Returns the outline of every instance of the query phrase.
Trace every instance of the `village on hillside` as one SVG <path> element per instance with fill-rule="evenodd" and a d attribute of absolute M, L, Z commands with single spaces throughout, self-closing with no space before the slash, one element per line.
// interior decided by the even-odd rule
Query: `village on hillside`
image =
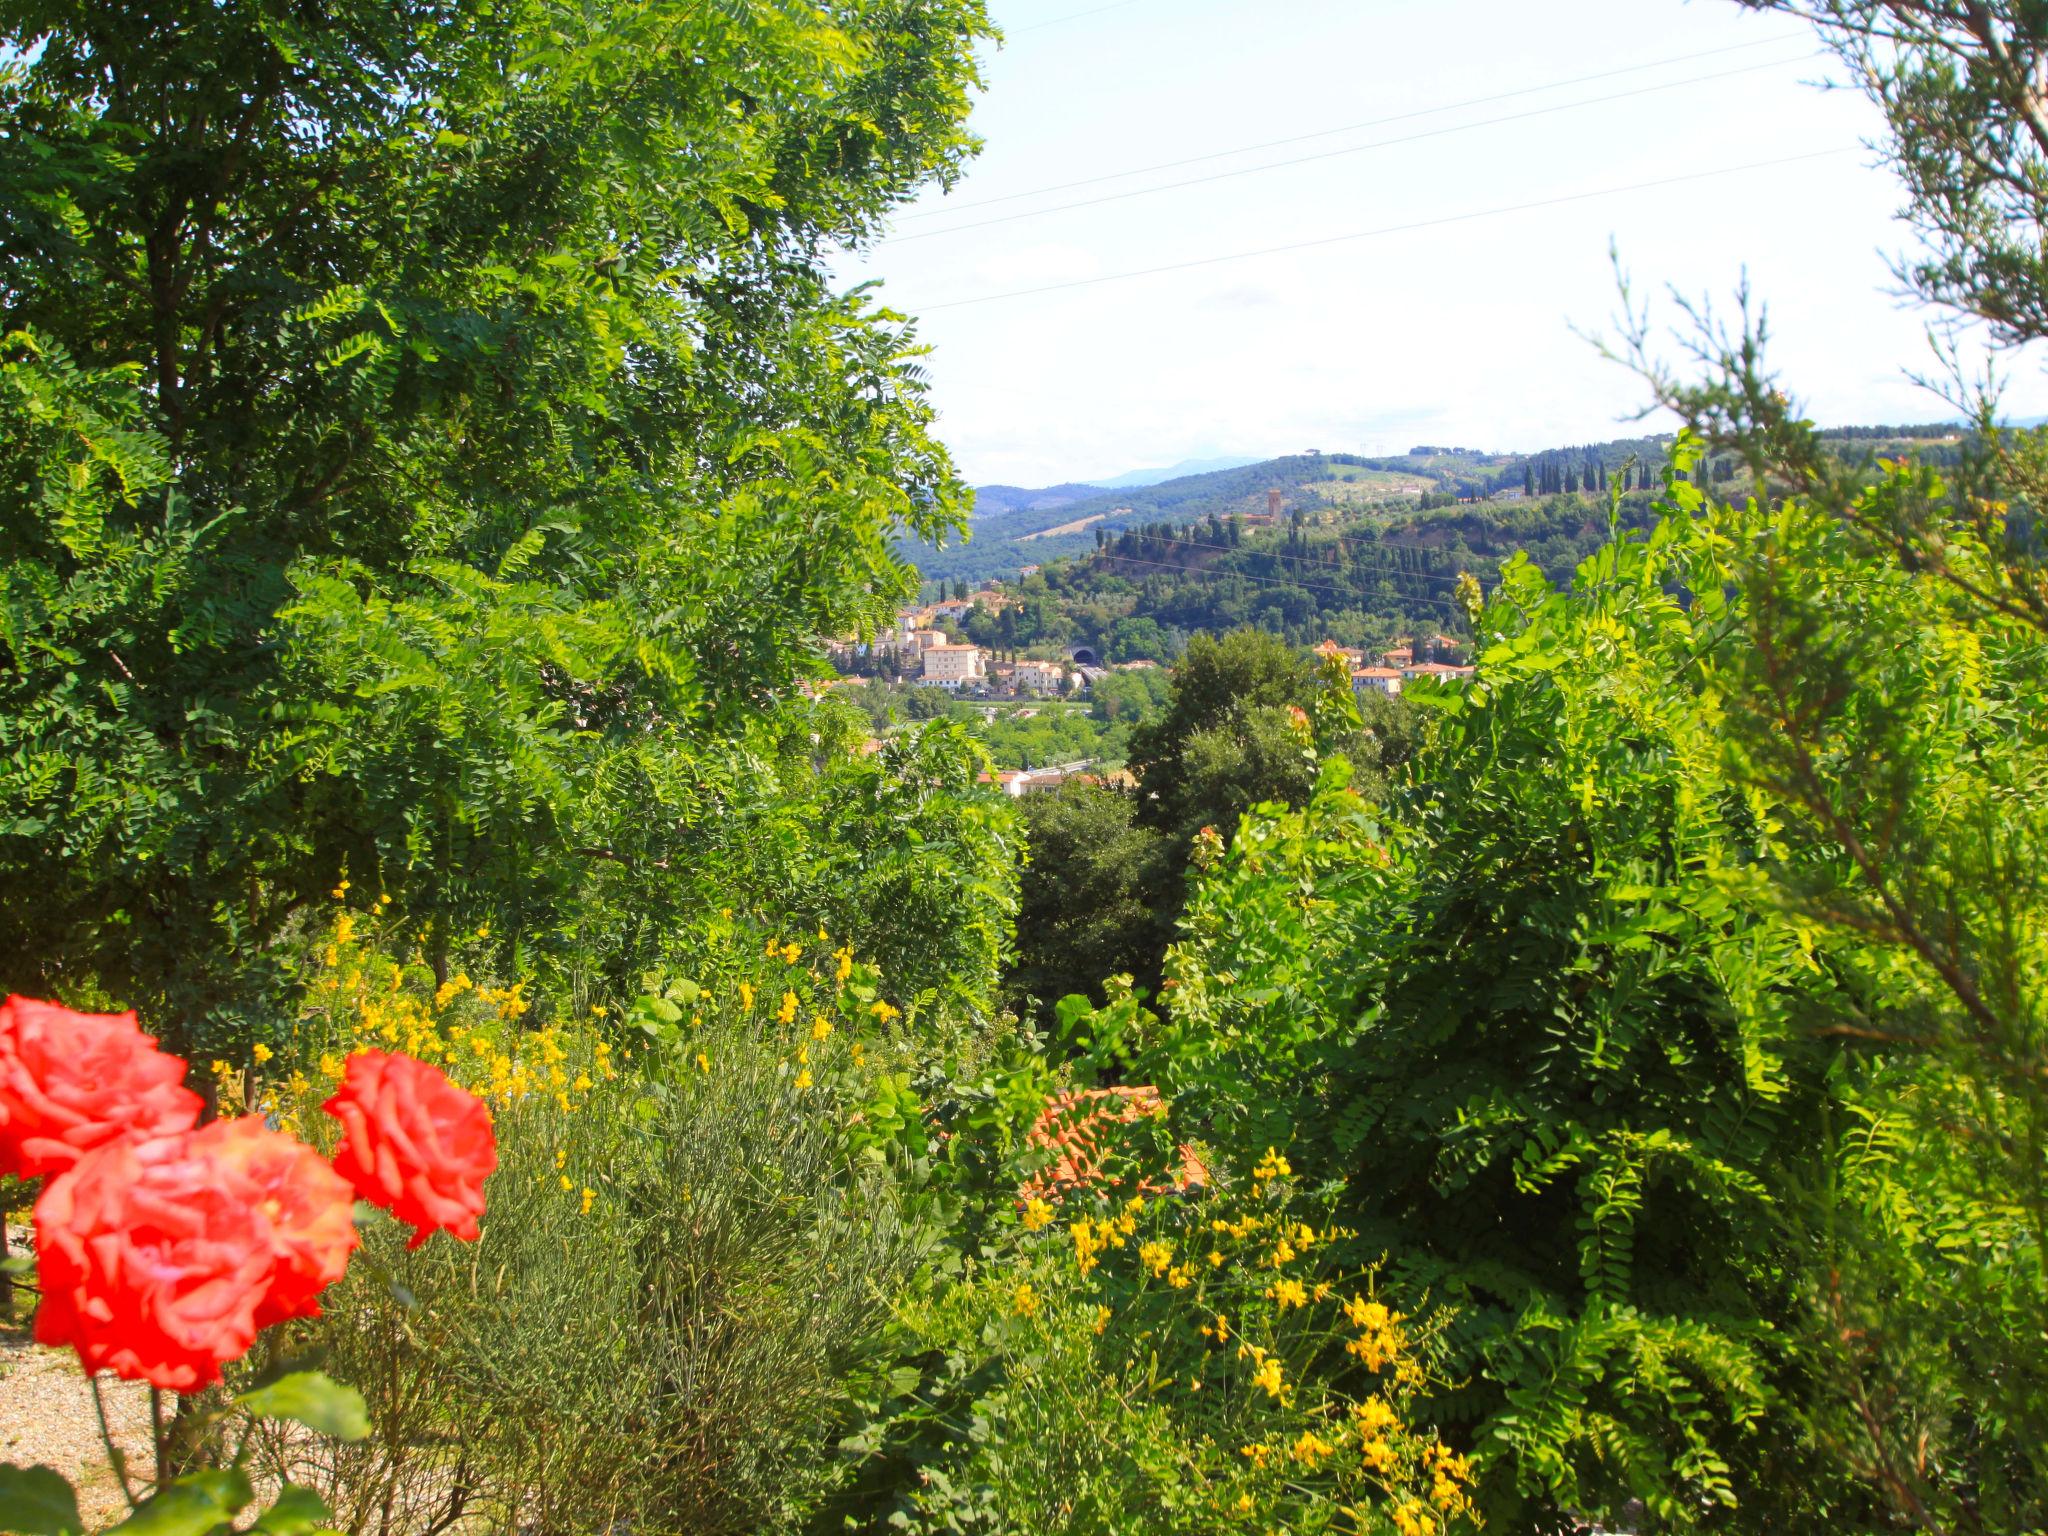
<path fill-rule="evenodd" d="M 936 687 L 965 696 L 994 699 L 1038 697 L 1057 698 L 1083 694 L 1108 671 L 1153 669 L 1161 663 L 1149 658 L 1110 662 L 1087 644 L 1063 647 L 1058 654 L 1021 654 L 1008 657 L 962 638 L 958 625 L 976 605 L 995 612 L 1018 599 L 993 579 L 968 595 L 900 609 L 892 626 L 869 640 L 847 637 L 834 644 L 830 654 L 841 675 L 830 686 L 859 686 L 876 677 Z M 1354 691 L 1399 695 L 1405 683 L 1422 677 L 1451 682 L 1471 676 L 1475 668 L 1462 662 L 1465 646 L 1452 636 L 1436 633 L 1418 637 L 1400 636 L 1378 651 L 1323 641 L 1314 648 L 1321 654 L 1341 657 L 1349 667 Z"/>

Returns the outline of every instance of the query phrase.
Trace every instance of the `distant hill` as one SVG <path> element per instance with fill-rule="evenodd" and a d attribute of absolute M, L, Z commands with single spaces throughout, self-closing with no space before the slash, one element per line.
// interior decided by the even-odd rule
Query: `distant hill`
<path fill-rule="evenodd" d="M 1038 489 L 1002 485 L 990 485 L 975 488 L 975 514 L 977 519 L 1013 512 L 1053 508 L 1098 495 L 1101 487 L 1093 483 L 1072 482 Z"/>
<path fill-rule="evenodd" d="M 1298 512 L 1315 522 L 1334 522 L 1350 531 L 1404 520 L 1433 506 L 1493 498 L 1514 502 L 1529 486 L 1541 497 L 1590 484 L 1596 490 L 1633 464 L 1635 474 L 1661 472 L 1671 438 L 1668 434 L 1519 453 L 1424 445 L 1399 455 L 1373 456 L 1314 452 L 1184 474 L 1149 484 L 1102 486 L 1074 483 L 1035 489 L 996 485 L 978 489 L 971 540 L 939 546 L 908 540 L 899 549 L 931 581 L 1015 577 L 1023 568 L 1094 551 L 1099 538 L 1151 524 L 1240 519 L 1253 526 L 1267 517 L 1275 492 L 1283 519 Z M 1945 452 L 1962 428 L 1953 422 L 1913 426 L 1827 428 L 1822 432 L 1850 456 L 1875 455 L 1893 444 L 1912 444 L 1921 455 Z"/>
<path fill-rule="evenodd" d="M 1210 472 L 1237 468 L 1261 462 L 1254 457 L 1221 457 L 1207 460 L 1185 460 L 1165 468 L 1134 470 L 1115 477 L 1091 481 L 1090 485 L 1102 489 L 1125 489 L 1151 486 L 1167 481 Z"/>

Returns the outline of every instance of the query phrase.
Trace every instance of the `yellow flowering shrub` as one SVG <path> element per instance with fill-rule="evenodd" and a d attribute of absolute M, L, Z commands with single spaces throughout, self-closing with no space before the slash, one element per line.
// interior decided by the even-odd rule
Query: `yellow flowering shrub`
<path fill-rule="evenodd" d="M 1003 1384 L 963 1409 L 934 1402 L 943 1421 L 964 1410 L 978 1427 L 934 1476 L 908 1495 L 910 1530 L 955 1530 L 954 1490 L 970 1487 L 995 1500 L 995 1528 L 1143 1529 L 1148 1532 L 1384 1532 L 1402 1536 L 1444 1536 L 1476 1527 L 1469 1463 L 1417 1417 L 1423 1389 L 1443 1385 L 1434 1369 L 1443 1317 L 1416 1318 L 1380 1291 L 1376 1269 L 1345 1268 L 1334 1258 L 1353 1234 L 1328 1227 L 1276 1151 L 1241 1176 L 1190 1195 L 1068 1194 L 1058 1208 L 1034 1198 L 982 1270 L 921 1320 L 927 1330 L 980 1328 L 999 1341 Z"/>

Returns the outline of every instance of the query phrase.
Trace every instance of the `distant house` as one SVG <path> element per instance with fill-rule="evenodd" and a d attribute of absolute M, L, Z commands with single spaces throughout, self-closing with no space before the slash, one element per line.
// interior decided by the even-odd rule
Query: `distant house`
<path fill-rule="evenodd" d="M 1046 693 L 1064 693 L 1068 686 L 1069 675 L 1065 664 L 1059 662 L 1020 660 L 1015 665 L 1013 677 L 1016 690 Z"/>
<path fill-rule="evenodd" d="M 1402 689 L 1404 674 L 1398 667 L 1355 667 L 1351 673 L 1354 692 L 1358 693 L 1373 690 L 1389 696 L 1398 695 Z"/>
<path fill-rule="evenodd" d="M 1005 795 L 1014 798 L 1021 795 L 1027 775 L 1020 771 L 1010 770 L 997 770 L 992 772 L 984 771 L 978 775 L 978 781 L 992 786 Z"/>
<path fill-rule="evenodd" d="M 985 677 L 983 653 L 979 647 L 969 644 L 942 644 L 925 647 L 922 656 L 922 680 L 926 683 L 949 689 L 957 689 L 965 685 L 982 681 Z"/>
<path fill-rule="evenodd" d="M 1476 670 L 1471 666 L 1431 662 L 1420 662 L 1401 668 L 1405 679 L 1432 678 L 1444 682 L 1461 681 L 1474 675 Z"/>

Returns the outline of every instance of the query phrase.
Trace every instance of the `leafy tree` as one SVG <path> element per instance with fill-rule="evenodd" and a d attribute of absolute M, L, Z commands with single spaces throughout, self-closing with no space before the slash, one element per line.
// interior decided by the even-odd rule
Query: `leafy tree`
<path fill-rule="evenodd" d="M 689 779 L 699 751 L 816 663 L 810 637 L 873 624 L 915 584 L 889 536 L 956 526 L 965 494 L 930 432 L 921 376 L 901 318 L 828 286 L 824 246 L 866 240 L 896 201 L 957 169 L 982 9 L 974 0 L 852 0 L 826 8 L 651 6 L 356 7 L 293 18 L 232 0 L 121 17 L 69 2 L 0 10 L 0 553 L 0 911 L 8 985 L 52 990 L 97 983 L 204 1036 L 251 1029 L 282 980 L 271 943 L 339 874 L 392 895 L 434 956 L 489 918 L 515 950 L 554 925 L 600 848 L 652 878 L 675 868 L 674 826 L 624 796 Z"/>
<path fill-rule="evenodd" d="M 1302 765 L 1303 732 L 1289 712 L 1312 702 L 1317 690 L 1314 665 L 1306 655 L 1262 631 L 1238 630 L 1220 639 L 1196 634 L 1172 672 L 1172 693 L 1166 710 L 1132 734 L 1131 765 L 1142 784 L 1142 820 L 1186 839 L 1204 824 L 1234 822 L 1236 814 L 1261 799 L 1299 796 L 1309 777 Z"/>
<path fill-rule="evenodd" d="M 1152 903 L 1151 892 L 1171 882 L 1179 854 L 1167 838 L 1140 823 L 1131 792 L 1073 780 L 1054 790 L 1025 795 L 1019 803 L 1031 861 L 1024 873 L 1017 922 L 1017 962 L 1008 979 L 1015 990 L 1047 1011 L 1066 995 L 1097 993 L 1106 977 L 1154 974 L 1171 930 L 1168 914 Z"/>
<path fill-rule="evenodd" d="M 1850 78 L 1882 111 L 1891 137 L 1884 152 L 1909 194 L 1905 215 L 1926 242 L 1927 251 L 1897 263 L 1901 278 L 1927 300 L 1985 319 L 1996 338 L 2011 345 L 2048 337 L 2048 98 L 2043 98 L 2044 67 L 2048 67 L 2048 22 L 2034 0 L 1740 0 L 1750 8 L 1779 11 L 1811 20 L 1848 69 Z"/>

